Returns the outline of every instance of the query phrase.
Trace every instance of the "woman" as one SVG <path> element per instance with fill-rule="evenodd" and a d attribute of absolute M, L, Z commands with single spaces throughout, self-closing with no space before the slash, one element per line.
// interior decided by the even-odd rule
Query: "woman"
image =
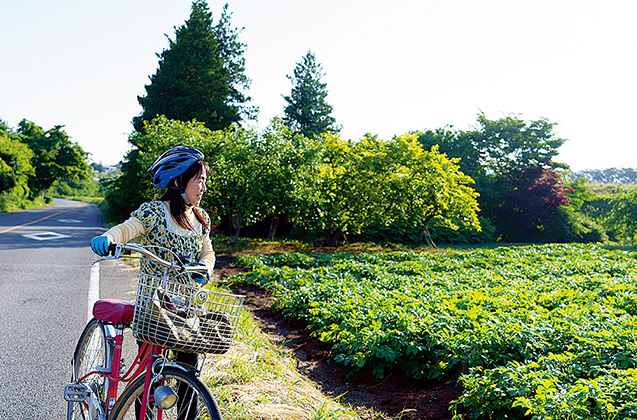
<path fill-rule="evenodd" d="M 94 237 L 91 241 L 91 249 L 100 256 L 107 256 L 110 243 L 126 243 L 136 237 L 141 235 L 143 246 L 161 246 L 180 256 L 187 256 L 207 266 L 210 275 L 215 265 L 215 256 L 209 236 L 210 228 L 210 219 L 207 213 L 198 206 L 206 189 L 205 183 L 209 172 L 209 166 L 203 161 L 204 155 L 198 150 L 188 146 L 177 146 L 162 154 L 148 170 L 152 177 L 154 186 L 161 189 L 169 187 L 159 200 L 146 202 L 133 212 L 128 220 L 111 228 L 101 236 Z M 177 352 L 177 361 L 196 366 L 197 354 Z M 158 275 L 148 261 L 142 260 L 141 272 Z M 158 250 L 157 254 L 165 258 L 162 252 Z"/>

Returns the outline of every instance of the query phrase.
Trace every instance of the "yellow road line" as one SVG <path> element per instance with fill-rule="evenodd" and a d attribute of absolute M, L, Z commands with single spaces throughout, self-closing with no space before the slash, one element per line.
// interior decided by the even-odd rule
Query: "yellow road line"
<path fill-rule="evenodd" d="M 72 209 L 66 209 L 68 210 L 61 211 L 47 216 L 37 220 L 17 226 L 16 226 L 0 231 L 0 234 L 6 233 L 13 230 L 26 226 L 30 225 L 49 218 L 66 212 Z"/>

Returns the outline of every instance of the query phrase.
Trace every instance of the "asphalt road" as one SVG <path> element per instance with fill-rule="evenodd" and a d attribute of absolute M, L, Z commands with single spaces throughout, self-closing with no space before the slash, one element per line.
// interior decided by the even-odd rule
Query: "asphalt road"
<path fill-rule="evenodd" d="M 63 399 L 63 390 L 70 378 L 70 359 L 76 343 L 89 315 L 89 288 L 92 263 L 96 258 L 89 246 L 91 238 L 102 233 L 107 228 L 97 205 L 67 200 L 56 199 L 52 206 L 9 213 L 0 213 L 0 329 L 0 419 L 66 419 L 66 403 Z M 120 298 L 132 301 L 136 278 L 134 274 L 118 261 L 99 262 L 99 297 Z"/>

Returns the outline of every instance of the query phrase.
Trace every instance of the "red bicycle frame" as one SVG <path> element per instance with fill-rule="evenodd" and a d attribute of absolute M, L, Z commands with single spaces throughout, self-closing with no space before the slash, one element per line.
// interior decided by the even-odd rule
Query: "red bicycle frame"
<path fill-rule="evenodd" d="M 106 341 L 112 341 L 113 348 L 110 372 L 97 370 L 87 373 L 77 381 L 81 382 L 91 375 L 98 374 L 105 377 L 109 380 L 109 387 L 106 402 L 105 413 L 107 418 L 118 397 L 118 386 L 120 382 L 128 383 L 145 372 L 146 377 L 142 399 L 141 413 L 145 413 L 149 403 L 153 403 L 153 396 L 148 394 L 153 375 L 152 368 L 154 360 L 162 356 L 165 349 L 166 348 L 148 343 L 141 343 L 138 353 L 133 363 L 124 375 L 120 375 L 124 325 L 119 324 L 115 325 L 109 324 L 115 328 L 116 332 L 115 336 L 108 337 Z M 161 420 L 161 411 L 157 417 Z"/>

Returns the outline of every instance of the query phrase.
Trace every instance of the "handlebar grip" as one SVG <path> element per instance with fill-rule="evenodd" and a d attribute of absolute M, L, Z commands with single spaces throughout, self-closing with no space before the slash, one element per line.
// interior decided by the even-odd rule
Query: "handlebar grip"
<path fill-rule="evenodd" d="M 108 247 L 108 251 L 107 255 L 109 255 L 109 254 L 114 256 L 115 255 L 115 251 L 117 246 L 118 245 L 114 243 L 110 243 Z"/>

